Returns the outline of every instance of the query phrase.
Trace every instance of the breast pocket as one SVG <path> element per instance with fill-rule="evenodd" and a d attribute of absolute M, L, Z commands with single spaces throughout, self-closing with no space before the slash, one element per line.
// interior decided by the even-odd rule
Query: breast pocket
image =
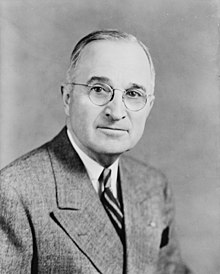
<path fill-rule="evenodd" d="M 168 244 L 169 242 L 169 235 L 170 229 L 169 231 L 169 226 L 167 226 L 162 232 L 160 246 L 160 248 L 162 248 Z"/>

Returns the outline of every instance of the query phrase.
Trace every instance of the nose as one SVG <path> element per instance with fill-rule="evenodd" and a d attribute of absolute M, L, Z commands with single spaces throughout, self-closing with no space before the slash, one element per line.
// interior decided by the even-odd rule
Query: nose
<path fill-rule="evenodd" d="M 125 118 L 126 116 L 126 108 L 123 101 L 123 92 L 119 90 L 114 90 L 114 96 L 112 100 L 107 104 L 105 110 L 105 114 L 107 117 L 113 119 L 111 120 L 117 121 Z"/>

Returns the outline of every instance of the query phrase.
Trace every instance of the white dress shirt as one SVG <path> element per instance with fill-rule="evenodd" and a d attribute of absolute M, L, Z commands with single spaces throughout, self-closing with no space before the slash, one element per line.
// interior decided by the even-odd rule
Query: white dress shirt
<path fill-rule="evenodd" d="M 100 185 L 99 181 L 98 180 L 102 172 L 104 167 L 102 166 L 91 158 L 81 150 L 74 140 L 68 128 L 67 130 L 67 134 L 69 138 L 72 145 L 81 159 L 86 169 L 90 179 L 95 189 L 99 196 L 100 196 L 103 190 Z M 116 199 L 117 197 L 118 199 L 117 186 L 118 166 L 118 158 L 112 165 L 107 167 L 111 169 L 111 190 Z"/>

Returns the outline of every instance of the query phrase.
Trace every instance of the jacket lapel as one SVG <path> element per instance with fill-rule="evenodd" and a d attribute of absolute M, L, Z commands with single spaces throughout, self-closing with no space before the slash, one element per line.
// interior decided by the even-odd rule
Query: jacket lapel
<path fill-rule="evenodd" d="M 57 208 L 54 208 L 52 214 L 56 221 L 62 228 L 65 232 L 101 273 L 122 273 L 123 265 L 123 247 L 101 203 L 99 198 L 92 185 L 88 177 L 87 173 L 83 164 L 73 148 L 66 134 L 66 128 L 50 143 L 49 147 L 49 151 L 53 168 L 56 186 L 57 204 Z"/>
<path fill-rule="evenodd" d="M 131 274 L 146 273 L 150 274 L 155 272 L 155 262 L 158 256 L 161 234 L 162 229 L 161 216 L 161 212 L 158 201 L 158 195 L 152 191 L 152 179 L 150 175 L 145 172 L 138 172 L 138 171 L 135 165 L 134 169 L 122 158 L 120 162 L 120 176 L 124 210 L 125 229 L 126 239 L 126 256 L 127 260 L 126 265 L 127 267 L 126 272 Z M 146 181 L 147 181 L 149 176 L 149 183 L 147 186 Z M 149 192 L 149 196 L 145 194 Z"/>

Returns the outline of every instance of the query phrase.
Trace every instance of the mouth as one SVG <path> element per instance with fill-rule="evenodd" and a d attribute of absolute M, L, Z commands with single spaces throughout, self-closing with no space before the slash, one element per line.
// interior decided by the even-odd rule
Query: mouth
<path fill-rule="evenodd" d="M 98 129 L 99 130 L 103 133 L 106 133 L 104 134 L 109 135 L 120 136 L 125 134 L 128 133 L 128 130 L 126 129 L 115 127 L 108 127 L 104 126 L 101 126 L 97 127 Z"/>
<path fill-rule="evenodd" d="M 97 128 L 105 129 L 114 130 L 123 131 L 127 131 L 127 130 L 122 128 L 116 127 L 111 127 L 101 126 Z"/>

